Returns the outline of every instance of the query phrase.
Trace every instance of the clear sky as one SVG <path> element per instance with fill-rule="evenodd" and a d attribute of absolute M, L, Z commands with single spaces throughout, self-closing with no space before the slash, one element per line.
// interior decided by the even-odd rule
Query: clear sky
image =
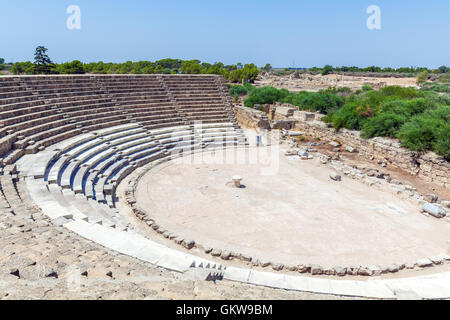
<path fill-rule="evenodd" d="M 57 63 L 76 59 L 86 62 L 98 61 L 115 62 L 146 60 L 152 61 L 165 58 L 198 59 L 212 63 L 218 61 L 228 64 L 240 62 L 244 63 L 255 62 L 259 67 L 268 62 L 277 67 L 297 67 L 354 65 L 362 67 L 373 65 L 384 67 L 417 66 L 436 67 L 450 64 L 450 0 L 369 0 L 309 0 L 126 0 L 0 0 L 0 56 L 9 61 L 19 61 L 32 60 L 35 47 L 42 44 L 49 49 L 48 55 Z M 69 30 L 66 26 L 67 15 L 66 10 L 69 5 L 78 5 L 81 10 L 81 30 Z M 381 30 L 369 30 L 365 24 L 370 15 L 365 12 L 369 5 L 378 5 L 381 10 Z"/>

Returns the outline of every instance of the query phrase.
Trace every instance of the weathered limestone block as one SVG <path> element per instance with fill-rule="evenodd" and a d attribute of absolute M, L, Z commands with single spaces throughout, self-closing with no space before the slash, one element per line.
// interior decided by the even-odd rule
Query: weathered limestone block
<path fill-rule="evenodd" d="M 441 218 L 447 215 L 445 211 L 441 206 L 434 204 L 429 203 L 425 203 L 422 208 L 423 210 L 424 211 L 433 216 L 437 218 Z"/>
<path fill-rule="evenodd" d="M 182 244 L 185 248 L 190 250 L 191 249 L 195 246 L 195 241 L 187 239 L 184 239 L 182 243 Z"/>
<path fill-rule="evenodd" d="M 432 266 L 432 264 L 433 264 L 431 260 L 427 258 L 422 258 L 424 259 L 421 259 L 417 261 L 417 265 L 422 268 Z"/>

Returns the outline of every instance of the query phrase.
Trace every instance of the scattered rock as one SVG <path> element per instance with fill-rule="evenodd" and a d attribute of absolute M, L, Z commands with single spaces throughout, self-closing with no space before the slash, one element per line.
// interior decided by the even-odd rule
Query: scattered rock
<path fill-rule="evenodd" d="M 383 274 L 389 273 L 389 266 L 385 265 L 380 267 L 382 275 Z"/>
<path fill-rule="evenodd" d="M 445 256 L 442 255 L 438 256 L 428 257 L 429 260 L 434 264 L 442 264 L 444 262 L 445 258 Z"/>
<path fill-rule="evenodd" d="M 306 273 L 310 272 L 311 268 L 311 266 L 309 265 L 301 265 L 299 266 L 298 267 L 298 272 L 301 273 Z"/>
<path fill-rule="evenodd" d="M 433 216 L 437 218 L 441 218 L 447 215 L 444 209 L 440 206 L 435 204 L 429 203 L 425 203 L 422 208 L 423 210 L 424 211 Z"/>
<path fill-rule="evenodd" d="M 311 274 L 314 275 L 319 275 L 323 274 L 323 269 L 322 267 L 317 265 L 313 265 L 312 267 L 311 265 Z"/>
<path fill-rule="evenodd" d="M 252 261 L 252 257 L 247 255 L 241 254 L 239 257 L 240 259 L 246 262 L 248 262 Z"/>
<path fill-rule="evenodd" d="M 173 240 L 178 244 L 182 244 L 184 240 L 184 239 L 180 237 L 177 237 Z"/>
<path fill-rule="evenodd" d="M 342 180 L 341 176 L 337 173 L 336 172 L 332 172 L 330 175 L 330 178 L 335 181 L 340 181 Z"/>
<path fill-rule="evenodd" d="M 388 267 L 388 271 L 391 273 L 395 273 L 399 271 L 399 267 L 398 266 L 393 264 L 394 265 L 389 265 Z"/>
<path fill-rule="evenodd" d="M 260 262 L 260 266 L 264 268 L 267 267 L 269 267 L 271 264 L 271 262 Z"/>
<path fill-rule="evenodd" d="M 371 272 L 373 276 L 377 276 L 381 275 L 382 271 L 380 267 L 374 265 L 370 265 L 369 267 L 368 265 L 368 270 L 370 270 L 370 272 Z"/>
<path fill-rule="evenodd" d="M 327 156 L 321 156 L 320 158 L 320 162 L 323 164 L 327 164 L 331 159 L 331 157 Z"/>
<path fill-rule="evenodd" d="M 376 176 L 378 172 L 374 170 L 371 170 L 367 172 L 367 176 L 372 177 Z"/>
<path fill-rule="evenodd" d="M 441 205 L 445 208 L 450 209 L 450 201 L 441 201 Z"/>
<path fill-rule="evenodd" d="M 324 268 L 323 273 L 325 275 L 335 275 L 335 272 L 333 268 Z"/>
<path fill-rule="evenodd" d="M 13 227 L 13 225 L 9 223 L 5 222 L 1 222 L 3 223 L 0 223 L 0 228 L 3 229 L 8 229 Z"/>
<path fill-rule="evenodd" d="M 347 268 L 347 274 L 350 275 L 358 275 L 359 267 L 351 266 Z"/>
<path fill-rule="evenodd" d="M 334 270 L 336 275 L 341 276 L 341 277 L 346 275 L 347 273 L 347 269 L 344 267 L 335 267 Z"/>
<path fill-rule="evenodd" d="M 370 270 L 370 269 L 363 267 L 362 267 L 358 269 L 357 274 L 363 276 L 371 276 L 373 275 L 373 271 Z"/>
<path fill-rule="evenodd" d="M 295 272 L 298 271 L 298 267 L 296 266 L 289 266 L 288 265 L 287 270 Z"/>
<path fill-rule="evenodd" d="M 272 266 L 273 270 L 278 271 L 279 271 L 283 270 L 284 266 L 283 264 L 272 264 Z"/>
<path fill-rule="evenodd" d="M 425 259 L 421 259 L 417 261 L 417 265 L 422 268 L 428 267 L 433 265 L 431 264 L 433 264 L 431 260 L 427 258 L 423 258 Z"/>
<path fill-rule="evenodd" d="M 341 145 L 340 143 L 336 141 L 333 141 L 329 143 L 329 145 L 335 148 L 340 147 Z"/>
<path fill-rule="evenodd" d="M 186 240 L 185 238 L 182 243 L 185 248 L 189 250 L 193 248 L 195 245 L 195 241 L 191 240 Z"/>
<path fill-rule="evenodd" d="M 436 203 L 438 200 L 438 196 L 437 196 L 434 194 L 425 194 L 424 196 L 424 200 L 430 203 Z"/>
<path fill-rule="evenodd" d="M 208 254 L 212 252 L 213 250 L 214 249 L 210 247 L 206 247 L 204 251 L 207 255 Z"/>
<path fill-rule="evenodd" d="M 221 255 L 220 256 L 222 260 L 230 260 L 231 258 L 231 252 L 227 251 L 223 251 Z"/>
<path fill-rule="evenodd" d="M 252 260 L 252 266 L 257 267 L 260 265 L 260 261 L 258 260 Z"/>
<path fill-rule="evenodd" d="M 211 255 L 217 257 L 221 256 L 222 252 L 220 249 L 214 249 L 213 251 L 212 249 Z"/>

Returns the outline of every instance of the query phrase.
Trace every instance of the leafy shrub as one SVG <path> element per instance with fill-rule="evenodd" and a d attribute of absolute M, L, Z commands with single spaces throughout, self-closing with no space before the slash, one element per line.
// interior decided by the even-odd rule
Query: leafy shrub
<path fill-rule="evenodd" d="M 437 154 L 441 155 L 448 161 L 450 161 L 450 125 L 447 123 L 441 130 L 438 135 L 436 142 L 434 146 L 434 150 Z"/>
<path fill-rule="evenodd" d="M 239 86 L 237 85 L 233 86 L 233 84 L 230 88 L 230 95 L 236 99 L 241 96 L 247 95 L 249 91 L 246 86 Z"/>
<path fill-rule="evenodd" d="M 450 133 L 450 106 L 442 106 L 434 110 L 429 110 L 422 114 L 415 116 L 400 129 L 398 135 L 397 135 L 403 146 L 413 150 L 421 151 L 432 150 L 450 160 L 450 145 L 448 141 Z"/>
<path fill-rule="evenodd" d="M 406 87 L 394 86 L 383 87 L 379 92 L 384 96 L 387 97 L 387 96 L 402 99 L 410 99 L 415 98 L 420 96 L 420 91 L 414 88 L 410 87 L 404 88 Z"/>
<path fill-rule="evenodd" d="M 258 88 L 252 91 L 249 97 L 244 102 L 245 106 L 253 108 L 255 104 L 272 104 L 277 101 L 280 101 L 290 94 L 286 89 L 279 90 L 272 87 L 261 87 L 263 88 Z"/>
<path fill-rule="evenodd" d="M 322 76 L 330 74 L 333 72 L 333 67 L 330 65 L 326 65 L 322 70 L 321 76 L 322 74 Z"/>
<path fill-rule="evenodd" d="M 420 85 L 427 81 L 428 79 L 429 73 L 426 69 L 425 71 L 421 72 L 418 76 L 416 81 L 418 85 Z"/>
<path fill-rule="evenodd" d="M 85 73 L 83 63 L 77 60 L 74 60 L 74 61 L 61 64 L 57 65 L 56 69 L 58 73 L 65 74 L 83 74 Z"/>
<path fill-rule="evenodd" d="M 366 139 L 377 136 L 386 136 L 394 138 L 403 124 L 407 122 L 408 118 L 403 114 L 399 114 L 391 112 L 387 112 L 385 113 L 381 113 L 369 119 L 363 124 L 361 136 Z"/>
<path fill-rule="evenodd" d="M 342 128 L 346 128 L 352 130 L 359 130 L 363 124 L 366 117 L 366 115 L 369 110 L 368 106 L 360 105 L 355 102 L 346 104 L 328 117 L 327 121 L 331 122 L 336 130 L 338 130 Z"/>
<path fill-rule="evenodd" d="M 334 109 L 340 108 L 344 104 L 344 100 L 341 96 L 334 94 L 330 93 L 327 90 L 315 93 L 316 92 L 300 92 L 297 94 L 290 94 L 286 96 L 283 100 L 283 102 L 292 104 L 299 107 L 299 109 L 303 110 L 316 111 L 325 114 L 329 112 Z"/>

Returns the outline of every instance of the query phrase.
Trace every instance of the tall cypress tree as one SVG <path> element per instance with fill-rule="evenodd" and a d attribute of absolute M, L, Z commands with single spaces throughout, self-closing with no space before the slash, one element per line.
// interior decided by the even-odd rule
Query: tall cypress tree
<path fill-rule="evenodd" d="M 42 46 L 38 46 L 35 51 L 34 69 L 34 73 L 37 74 L 48 74 L 52 73 L 52 69 L 54 66 L 54 64 L 46 53 L 48 49 Z"/>

